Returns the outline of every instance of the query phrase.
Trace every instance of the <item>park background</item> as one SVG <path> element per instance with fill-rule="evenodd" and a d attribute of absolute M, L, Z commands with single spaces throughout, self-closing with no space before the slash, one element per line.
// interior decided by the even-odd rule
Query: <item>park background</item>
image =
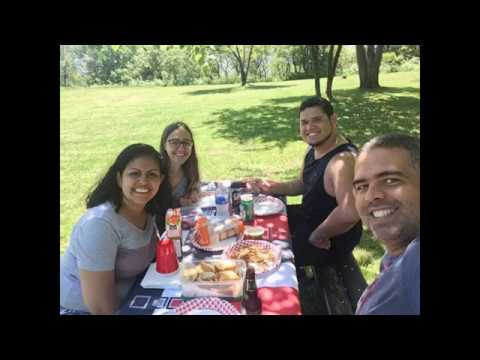
<path fill-rule="evenodd" d="M 290 180 L 298 176 L 306 149 L 298 130 L 298 107 L 303 99 L 316 94 L 330 99 L 338 116 L 338 130 L 359 147 L 376 135 L 393 132 L 420 136 L 420 46 L 416 45 L 60 45 L 60 253 L 64 254 L 73 226 L 85 210 L 85 197 L 123 148 L 132 143 L 143 142 L 158 148 L 164 126 L 179 119 L 188 123 L 194 134 L 202 180 L 240 179 L 251 176 L 279 180 Z M 384 250 L 367 228 L 354 255 L 368 283 L 372 282 L 379 270 L 379 263 Z M 287 198 L 289 204 L 301 203 L 301 196 Z"/>

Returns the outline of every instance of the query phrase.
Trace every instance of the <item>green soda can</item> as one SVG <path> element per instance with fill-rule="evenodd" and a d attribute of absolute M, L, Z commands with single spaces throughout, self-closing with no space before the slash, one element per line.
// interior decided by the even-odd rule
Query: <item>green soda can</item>
<path fill-rule="evenodd" d="M 242 220 L 246 223 L 248 223 L 253 222 L 254 218 L 253 195 L 251 194 L 242 194 L 240 197 L 240 213 Z"/>

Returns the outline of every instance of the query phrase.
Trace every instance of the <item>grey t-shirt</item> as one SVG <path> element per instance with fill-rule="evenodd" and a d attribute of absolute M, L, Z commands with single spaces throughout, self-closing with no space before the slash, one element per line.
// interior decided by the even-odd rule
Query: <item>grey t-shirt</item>
<path fill-rule="evenodd" d="M 146 229 L 141 230 L 129 222 L 122 216 L 116 212 L 112 203 L 108 202 L 92 208 L 83 215 L 74 227 L 71 235 L 69 244 L 61 260 L 60 267 L 60 305 L 68 309 L 88 311 L 83 301 L 79 275 L 79 269 L 91 271 L 115 271 L 116 288 L 120 301 L 124 299 L 133 284 L 135 277 L 147 268 L 154 258 L 156 239 L 153 235 L 154 231 L 152 217 L 148 214 Z"/>
<path fill-rule="evenodd" d="M 402 254 L 396 257 L 387 254 L 383 257 L 380 268 L 380 273 L 375 281 L 369 285 L 362 295 L 358 303 L 356 315 L 415 315 L 420 314 L 420 237 L 410 243 Z"/>

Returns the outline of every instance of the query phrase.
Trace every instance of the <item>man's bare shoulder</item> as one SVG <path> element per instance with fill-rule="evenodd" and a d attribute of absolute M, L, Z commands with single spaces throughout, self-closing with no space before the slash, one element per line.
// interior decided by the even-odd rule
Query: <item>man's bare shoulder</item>
<path fill-rule="evenodd" d="M 329 167 L 333 170 L 338 170 L 346 167 L 350 167 L 353 169 L 355 162 L 356 155 L 350 151 L 346 150 L 339 153 L 334 156 L 331 160 L 329 164 Z"/>

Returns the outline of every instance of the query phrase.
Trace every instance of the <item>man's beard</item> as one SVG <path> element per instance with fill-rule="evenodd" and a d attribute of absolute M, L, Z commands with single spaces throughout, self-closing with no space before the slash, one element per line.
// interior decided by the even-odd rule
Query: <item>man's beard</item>
<path fill-rule="evenodd" d="M 333 133 L 333 129 L 331 129 L 330 134 L 328 136 L 321 140 L 315 143 L 310 143 L 308 144 L 314 147 L 319 147 L 325 143 L 332 137 Z"/>

